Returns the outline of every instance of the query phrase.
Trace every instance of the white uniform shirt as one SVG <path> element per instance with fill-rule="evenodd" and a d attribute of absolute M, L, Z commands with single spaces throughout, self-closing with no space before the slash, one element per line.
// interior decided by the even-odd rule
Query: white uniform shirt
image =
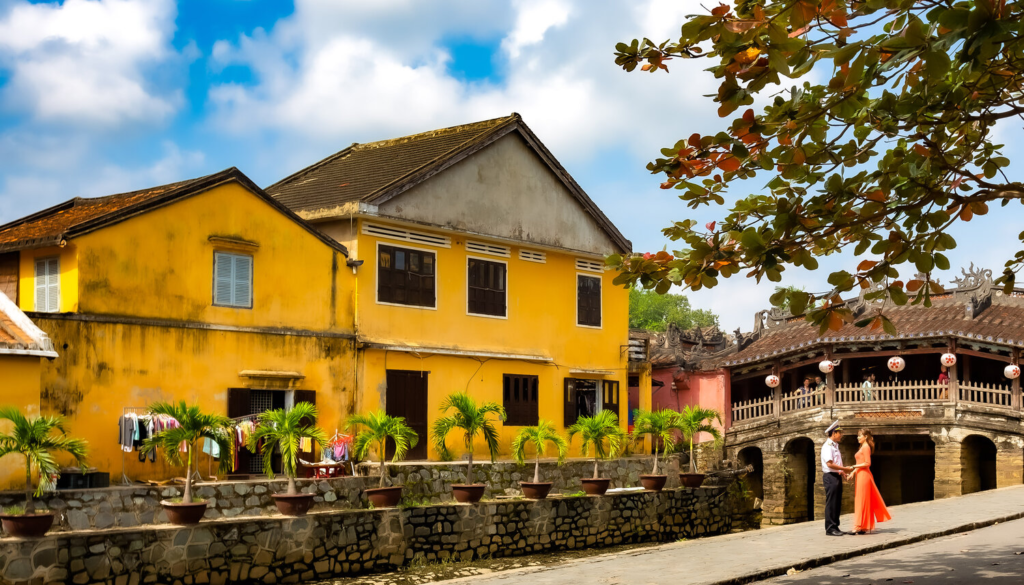
<path fill-rule="evenodd" d="M 831 439 L 829 439 L 825 442 L 821 452 L 821 465 L 823 473 L 838 473 L 834 470 L 829 468 L 827 462 L 831 461 L 834 465 L 842 467 L 843 465 L 842 458 L 838 444 Z"/>

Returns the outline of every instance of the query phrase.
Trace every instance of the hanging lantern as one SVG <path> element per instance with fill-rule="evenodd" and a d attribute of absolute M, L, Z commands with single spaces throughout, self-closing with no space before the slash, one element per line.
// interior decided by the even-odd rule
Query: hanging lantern
<path fill-rule="evenodd" d="M 1009 379 L 1016 379 L 1020 376 L 1021 372 L 1019 365 L 1009 364 L 1004 369 L 1004 376 Z"/>
<path fill-rule="evenodd" d="M 902 357 L 894 356 L 889 359 L 887 363 L 888 369 L 893 372 L 896 373 L 903 371 L 906 365 L 905 361 Z"/>
<path fill-rule="evenodd" d="M 940 358 L 940 363 L 947 367 L 952 367 L 957 363 L 957 359 L 955 354 L 950 353 L 944 353 Z"/>
<path fill-rule="evenodd" d="M 829 360 L 824 360 L 819 363 L 819 371 L 826 374 L 833 372 L 835 366 L 833 362 Z"/>
<path fill-rule="evenodd" d="M 779 386 L 781 382 L 779 377 L 775 375 L 770 375 L 765 378 L 765 382 L 767 386 L 771 388 L 775 388 Z"/>

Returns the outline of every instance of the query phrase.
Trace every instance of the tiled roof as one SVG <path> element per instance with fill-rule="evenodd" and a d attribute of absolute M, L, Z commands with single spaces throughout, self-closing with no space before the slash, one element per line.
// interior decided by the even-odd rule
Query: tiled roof
<path fill-rule="evenodd" d="M 514 116 L 500 118 L 387 140 L 353 145 L 266 188 L 267 192 L 292 209 L 298 212 L 334 207 L 347 202 L 371 199 L 388 187 L 424 167 L 443 159 L 446 155 L 457 151 L 490 132 L 514 121 Z"/>
<path fill-rule="evenodd" d="M 67 232 L 78 226 L 121 210 L 135 206 L 159 196 L 199 181 L 205 177 L 126 193 L 94 198 L 76 197 L 58 205 L 0 227 L 0 251 L 33 247 L 56 245 Z"/>
<path fill-rule="evenodd" d="M 4 293 L 0 292 L 0 355 L 24 355 L 56 358 L 57 355 L 49 338 L 44 332 L 34 325 L 30 319 Z"/>
<path fill-rule="evenodd" d="M 966 317 L 967 301 L 963 298 L 950 295 L 933 299 L 933 306 L 929 308 L 918 305 L 890 306 L 884 310 L 898 330 L 897 339 L 933 337 L 937 336 L 952 337 L 1010 346 L 1024 346 L 1024 298 L 1001 295 L 992 296 L 992 304 L 973 318 Z M 865 341 L 881 341 L 894 339 L 881 331 L 846 323 L 839 331 L 828 331 L 819 336 L 817 327 L 800 317 L 795 317 L 780 325 L 770 327 L 762 336 L 740 351 L 725 358 L 723 365 L 727 366 L 756 361 L 807 349 L 820 344 Z"/>
<path fill-rule="evenodd" d="M 7 224 L 0 226 L 0 252 L 57 245 L 61 242 L 123 220 L 189 196 L 200 193 L 229 182 L 239 183 L 328 245 L 347 255 L 347 251 L 343 245 L 315 229 L 285 206 L 268 195 L 239 170 L 233 167 L 217 173 L 193 179 L 137 191 L 95 198 L 75 198 Z"/>
<path fill-rule="evenodd" d="M 512 132 L 518 133 L 623 252 L 631 252 L 631 244 L 617 229 L 526 125 L 517 113 L 509 116 L 382 141 L 353 145 L 266 188 L 269 194 L 291 209 L 307 217 L 332 217 L 339 206 L 356 201 L 379 205 Z"/>

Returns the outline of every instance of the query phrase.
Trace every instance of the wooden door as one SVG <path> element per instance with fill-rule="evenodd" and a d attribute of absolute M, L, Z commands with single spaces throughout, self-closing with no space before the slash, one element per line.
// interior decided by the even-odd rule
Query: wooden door
<path fill-rule="evenodd" d="M 416 446 L 410 449 L 406 457 L 407 460 L 427 460 L 428 427 L 427 413 L 428 372 L 395 370 L 387 370 L 386 375 L 386 413 L 391 416 L 404 417 L 407 425 L 418 434 L 418 441 Z M 386 458 L 390 459 L 393 454 L 393 444 L 389 439 Z"/>

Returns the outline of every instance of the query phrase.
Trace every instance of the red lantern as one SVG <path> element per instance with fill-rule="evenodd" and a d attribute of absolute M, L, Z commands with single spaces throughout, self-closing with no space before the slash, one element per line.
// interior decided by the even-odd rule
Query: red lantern
<path fill-rule="evenodd" d="M 775 388 L 779 386 L 781 382 L 779 377 L 775 375 L 770 375 L 765 378 L 765 382 L 767 386 L 771 388 Z"/>
<path fill-rule="evenodd" d="M 894 356 L 889 359 L 887 365 L 889 370 L 896 373 L 903 371 L 906 365 L 905 361 L 902 357 Z"/>
<path fill-rule="evenodd" d="M 940 358 L 940 363 L 947 367 L 952 367 L 957 363 L 957 359 L 955 355 L 951 353 L 944 353 Z"/>

